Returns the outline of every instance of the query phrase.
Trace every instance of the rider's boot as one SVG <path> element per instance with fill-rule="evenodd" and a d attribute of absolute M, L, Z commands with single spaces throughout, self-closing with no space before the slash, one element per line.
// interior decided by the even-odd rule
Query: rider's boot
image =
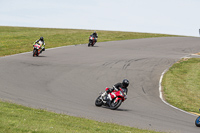
<path fill-rule="evenodd" d="M 105 91 L 101 96 L 103 100 L 106 100 L 107 94 L 109 94 Z"/>

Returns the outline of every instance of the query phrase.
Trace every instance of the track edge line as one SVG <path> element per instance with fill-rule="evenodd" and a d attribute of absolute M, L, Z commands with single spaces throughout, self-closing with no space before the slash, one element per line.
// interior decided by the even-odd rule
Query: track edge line
<path fill-rule="evenodd" d="M 163 99 L 162 89 L 162 85 L 161 85 L 164 74 L 168 71 L 168 68 L 164 70 L 161 75 L 159 83 L 159 90 L 160 98 L 162 101 L 163 102 L 167 105 L 175 109 L 190 115 L 197 116 L 197 115 L 183 110 L 172 105 L 167 102 Z"/>

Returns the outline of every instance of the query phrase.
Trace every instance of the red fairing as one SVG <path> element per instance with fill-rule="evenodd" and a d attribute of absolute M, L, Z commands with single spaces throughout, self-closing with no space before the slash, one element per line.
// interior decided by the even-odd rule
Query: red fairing
<path fill-rule="evenodd" d="M 111 97 L 112 99 L 116 97 L 117 97 L 116 102 L 118 99 L 122 99 L 123 102 L 125 100 L 124 96 L 120 94 L 120 91 L 114 91 L 111 93 Z"/>
<path fill-rule="evenodd" d="M 108 86 L 105 90 L 107 91 L 109 89 Z"/>
<path fill-rule="evenodd" d="M 115 99 L 115 103 L 116 102 L 120 99 L 122 99 L 118 97 Z M 122 100 L 123 102 L 123 99 Z"/>
<path fill-rule="evenodd" d="M 95 102 L 95 105 L 99 107 L 103 105 L 105 106 L 109 106 L 110 108 L 110 109 L 114 110 L 118 108 L 121 104 L 121 103 L 127 99 L 126 94 L 124 94 L 124 92 L 121 88 L 117 91 L 113 91 L 106 96 L 107 95 L 102 95 L 106 93 L 101 93 L 100 96 L 99 95 Z M 108 91 L 110 88 L 107 87 L 105 90 Z"/>
<path fill-rule="evenodd" d="M 120 92 L 122 91 L 121 87 L 119 91 L 113 90 L 113 92 L 109 93 L 111 97 L 111 99 L 115 99 L 113 98 L 117 97 L 116 100 L 117 102 L 118 99 L 122 99 L 123 102 L 125 99 L 123 94 L 122 96 Z M 105 90 L 107 90 L 105 91 L 109 90 L 108 86 Z"/>
<path fill-rule="evenodd" d="M 117 96 L 113 93 L 114 92 L 110 93 L 111 99 L 113 99 Z"/>
<path fill-rule="evenodd" d="M 41 50 L 41 46 L 37 44 L 34 44 L 33 48 L 33 52 L 33 56 L 38 56 L 40 54 Z M 35 51 L 34 50 L 35 49 L 37 49 L 37 52 Z"/>
<path fill-rule="evenodd" d="M 89 38 L 93 40 L 94 38 L 90 36 Z"/>
<path fill-rule="evenodd" d="M 40 45 L 36 44 L 35 43 L 34 47 L 40 48 Z"/>

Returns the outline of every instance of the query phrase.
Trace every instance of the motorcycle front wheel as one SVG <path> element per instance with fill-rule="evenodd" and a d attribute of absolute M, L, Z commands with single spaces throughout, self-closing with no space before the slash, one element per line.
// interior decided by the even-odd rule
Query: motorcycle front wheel
<path fill-rule="evenodd" d="M 198 127 L 200 127 L 200 116 L 198 117 L 197 117 L 195 121 L 195 125 Z"/>
<path fill-rule="evenodd" d="M 115 99 L 111 101 L 110 105 L 110 109 L 115 110 L 116 109 L 121 105 L 122 101 L 123 100 L 119 99 L 117 100 L 119 101 L 115 102 L 114 103 Z"/>
<path fill-rule="evenodd" d="M 36 50 L 36 56 L 40 55 L 39 54 L 38 50 Z"/>
<path fill-rule="evenodd" d="M 99 98 L 102 96 L 99 96 L 95 101 L 95 105 L 100 107 L 101 106 L 103 105 L 103 101 Z"/>
<path fill-rule="evenodd" d="M 91 46 L 93 47 L 94 46 L 94 42 L 90 44 L 92 45 Z"/>
<path fill-rule="evenodd" d="M 33 53 L 33 58 L 36 54 L 36 50 L 34 48 Z"/>

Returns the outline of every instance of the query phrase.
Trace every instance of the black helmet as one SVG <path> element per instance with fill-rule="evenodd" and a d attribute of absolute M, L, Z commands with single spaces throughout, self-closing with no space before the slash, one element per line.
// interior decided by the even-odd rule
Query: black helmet
<path fill-rule="evenodd" d="M 123 87 L 128 87 L 129 83 L 130 82 L 126 79 L 125 78 L 122 82 Z"/>
<path fill-rule="evenodd" d="M 44 38 L 42 37 L 40 37 L 40 39 L 42 42 Z"/>

